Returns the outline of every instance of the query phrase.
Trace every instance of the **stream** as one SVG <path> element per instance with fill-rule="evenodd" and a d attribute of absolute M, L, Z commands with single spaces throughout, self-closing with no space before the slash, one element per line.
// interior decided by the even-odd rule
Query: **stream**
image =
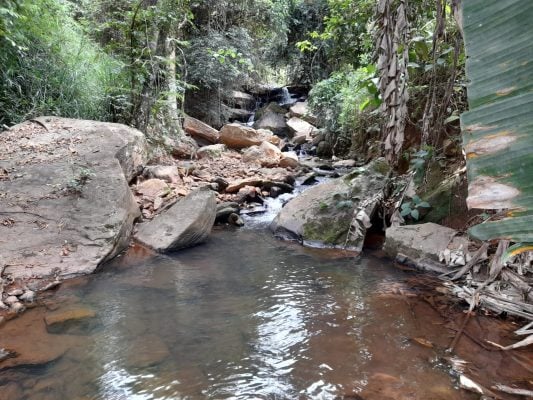
<path fill-rule="evenodd" d="M 11 400 L 26 399 L 103 399 L 366 399 L 468 399 L 477 397 L 456 388 L 448 369 L 440 361 L 436 350 L 417 343 L 411 339 L 425 334 L 419 318 L 428 318 L 423 308 L 414 308 L 401 296 L 389 295 L 406 274 L 379 258 L 369 255 L 355 261 L 341 251 L 309 249 L 275 239 L 259 222 L 251 228 L 239 230 L 216 229 L 207 244 L 168 256 L 154 255 L 139 247 L 134 247 L 97 274 L 67 282 L 41 307 L 34 308 L 7 325 L 1 333 L 4 339 L 22 329 L 33 330 L 26 343 L 36 346 L 34 352 L 43 351 L 49 337 L 57 336 L 62 344 L 69 343 L 64 354 L 53 362 L 32 367 L 27 365 L 0 371 L 0 386 L 8 383 L 17 387 Z M 43 321 L 48 313 L 71 307 L 89 308 L 97 313 L 90 323 L 76 323 L 65 326 L 61 332 L 47 333 Z M 437 319 L 429 315 L 432 340 L 449 340 Z"/>

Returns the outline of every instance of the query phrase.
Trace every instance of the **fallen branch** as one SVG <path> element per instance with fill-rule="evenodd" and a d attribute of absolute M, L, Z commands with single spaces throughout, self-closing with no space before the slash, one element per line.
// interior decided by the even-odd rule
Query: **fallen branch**
<path fill-rule="evenodd" d="M 503 259 L 503 255 L 509 246 L 509 240 L 500 240 L 495 254 L 494 255 L 492 261 L 490 265 L 489 274 L 489 282 L 493 282 L 497 278 L 501 271 L 504 265 Z"/>
<path fill-rule="evenodd" d="M 500 349 L 501 350 L 506 351 L 515 349 L 527 346 L 533 344 L 533 335 L 529 335 L 527 338 L 521 341 L 508 346 L 502 346 L 494 342 L 486 340 L 488 341 L 486 342 Z"/>
<path fill-rule="evenodd" d="M 514 394 L 515 395 L 532 397 L 533 399 L 533 391 L 525 389 L 514 388 L 507 386 L 499 384 L 496 385 L 491 388 L 493 389 L 510 394 Z"/>
<path fill-rule="evenodd" d="M 532 321 L 525 326 L 515 331 L 515 334 L 518 335 L 522 335 L 533 334 L 533 321 Z"/>

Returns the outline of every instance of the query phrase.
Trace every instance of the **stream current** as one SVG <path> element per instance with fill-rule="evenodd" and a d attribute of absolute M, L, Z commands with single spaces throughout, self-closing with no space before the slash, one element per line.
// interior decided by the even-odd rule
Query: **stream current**
<path fill-rule="evenodd" d="M 16 331 L 17 323 L 47 335 L 76 339 L 63 355 L 54 362 L 34 367 L 21 367 L 0 371 L 0 385 L 15 382 L 18 397 L 7 400 L 30 399 L 100 399 L 104 400 L 195 399 L 471 399 L 470 394 L 456 388 L 448 370 L 439 361 L 435 350 L 418 344 L 411 339 L 424 335 L 417 313 L 402 296 L 389 296 L 391 291 L 406 275 L 378 257 L 366 256 L 356 260 L 339 251 L 311 249 L 275 239 L 262 223 L 248 223 L 252 228 L 237 230 L 215 230 L 207 244 L 170 255 L 154 255 L 137 246 L 104 268 L 100 273 L 64 284 L 45 307 L 34 308 L 7 325 Z M 91 323 L 73 323 L 60 332 L 46 333 L 43 320 L 47 313 L 71 307 L 86 307 L 97 312 Z M 428 321 L 433 334 L 448 340 L 444 331 Z M 28 340 L 39 341 L 39 335 L 31 335 Z"/>

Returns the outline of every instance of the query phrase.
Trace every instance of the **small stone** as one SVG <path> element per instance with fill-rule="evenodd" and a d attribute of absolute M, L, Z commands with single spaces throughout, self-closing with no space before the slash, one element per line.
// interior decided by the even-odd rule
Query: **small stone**
<path fill-rule="evenodd" d="M 24 305 L 21 303 L 17 301 L 11 305 L 11 310 L 9 311 L 16 313 L 20 313 L 24 311 L 25 309 Z"/>
<path fill-rule="evenodd" d="M 347 168 L 351 168 L 355 166 L 357 161 L 350 159 L 347 160 L 341 160 L 334 163 L 333 166 L 335 168 L 340 168 L 338 169 Z"/>
<path fill-rule="evenodd" d="M 12 296 L 8 296 L 5 300 L 4 298 L 4 303 L 8 305 L 12 305 L 17 302 L 19 301 L 17 297 L 13 295 L 10 295 Z"/>
<path fill-rule="evenodd" d="M 12 289 L 8 291 L 7 292 L 8 296 L 19 296 L 23 294 L 24 292 L 24 290 L 20 288 L 14 288 L 16 289 Z"/>
<path fill-rule="evenodd" d="M 281 160 L 280 158 L 279 166 L 285 168 L 296 168 L 299 164 L 299 160 L 297 154 L 294 152 L 283 152 L 281 155 Z"/>
<path fill-rule="evenodd" d="M 226 145 L 222 144 L 215 144 L 213 145 L 205 146 L 200 148 L 197 152 L 197 155 L 199 159 L 209 158 L 212 159 L 220 158 L 221 157 L 223 153 L 227 151 L 227 149 Z"/>
<path fill-rule="evenodd" d="M 150 179 L 143 182 L 137 186 L 137 192 L 147 198 L 152 198 L 152 199 L 156 197 L 161 196 L 167 192 L 169 188 L 166 182 L 160 179 Z"/>
<path fill-rule="evenodd" d="M 154 211 L 157 211 L 163 204 L 163 198 L 159 197 L 156 197 L 154 200 L 153 207 Z"/>
<path fill-rule="evenodd" d="M 228 186 L 229 185 L 228 181 L 221 177 L 215 177 L 212 182 L 217 184 L 218 186 L 218 191 L 221 192 L 225 190 Z"/>
<path fill-rule="evenodd" d="M 169 349 L 159 336 L 151 334 L 143 336 L 137 338 L 130 343 L 129 350 L 126 359 L 126 366 L 129 368 L 146 368 L 160 363 L 170 356 Z"/>
<path fill-rule="evenodd" d="M 283 193 L 282 189 L 278 186 L 274 186 L 272 187 L 271 187 L 269 195 L 273 198 L 277 198 L 279 195 Z"/>
<path fill-rule="evenodd" d="M 23 293 L 20 297 L 20 301 L 21 300 L 25 302 L 34 302 L 36 295 L 34 291 L 28 290 L 27 291 Z"/>
<path fill-rule="evenodd" d="M 237 226 L 242 226 L 244 225 L 244 221 L 238 214 L 234 213 L 233 213 L 229 215 L 228 220 L 229 223 L 234 225 Z"/>

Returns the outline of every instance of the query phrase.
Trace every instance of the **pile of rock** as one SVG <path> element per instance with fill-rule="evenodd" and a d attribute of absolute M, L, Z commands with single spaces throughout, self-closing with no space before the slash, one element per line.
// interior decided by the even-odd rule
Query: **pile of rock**
<path fill-rule="evenodd" d="M 36 293 L 26 287 L 12 287 L 6 292 L 0 295 L 0 309 L 7 310 L 11 313 L 19 313 L 25 310 L 26 306 L 34 302 L 35 301 Z"/>

